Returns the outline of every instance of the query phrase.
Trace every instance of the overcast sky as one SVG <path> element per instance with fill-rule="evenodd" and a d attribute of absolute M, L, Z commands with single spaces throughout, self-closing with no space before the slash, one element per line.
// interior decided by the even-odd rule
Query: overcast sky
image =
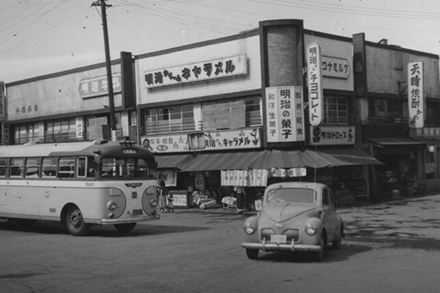
<path fill-rule="evenodd" d="M 137 55 L 207 40 L 236 34 L 242 31 L 257 28 L 259 21 L 275 19 L 304 19 L 304 28 L 347 37 L 356 33 L 365 32 L 367 41 L 378 42 L 382 39 L 388 39 L 389 44 L 397 45 L 411 49 L 440 55 L 440 0 L 237 0 L 106 0 L 107 4 L 112 5 L 107 11 L 111 54 L 113 59 L 119 58 L 120 51 L 127 51 Z M 1 0 L 0 17 L 0 81 L 10 82 L 98 63 L 105 61 L 103 36 L 100 8 L 92 5 L 95 1 L 89 0 Z"/>

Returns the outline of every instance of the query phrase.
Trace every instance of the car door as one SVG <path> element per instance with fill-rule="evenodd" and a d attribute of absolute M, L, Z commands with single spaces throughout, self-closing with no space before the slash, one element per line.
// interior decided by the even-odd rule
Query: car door
<path fill-rule="evenodd" d="M 328 188 L 324 188 L 323 190 L 322 197 L 322 203 L 325 214 L 323 219 L 324 223 L 324 224 L 327 228 L 328 241 L 332 241 L 334 238 L 336 234 L 337 222 L 337 217 L 336 210 L 335 210 L 332 198 L 332 194 L 330 190 Z"/>

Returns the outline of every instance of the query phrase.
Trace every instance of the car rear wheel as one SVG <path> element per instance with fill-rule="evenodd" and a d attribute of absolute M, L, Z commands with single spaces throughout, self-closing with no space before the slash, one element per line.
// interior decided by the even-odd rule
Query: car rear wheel
<path fill-rule="evenodd" d="M 246 254 L 248 258 L 248 259 L 255 260 L 259 257 L 258 256 L 259 250 L 257 249 L 246 249 Z"/>

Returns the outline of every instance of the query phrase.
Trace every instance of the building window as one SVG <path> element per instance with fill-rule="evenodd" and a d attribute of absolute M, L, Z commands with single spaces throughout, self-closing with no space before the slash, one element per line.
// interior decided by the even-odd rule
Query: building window
<path fill-rule="evenodd" d="M 41 141 L 45 140 L 43 134 L 38 130 L 40 130 L 39 125 L 31 123 L 27 124 L 23 124 L 14 126 L 14 144 L 22 144 L 27 143 L 33 141 Z"/>
<path fill-rule="evenodd" d="M 351 123 L 352 118 L 349 113 L 349 109 L 348 100 L 346 97 L 338 97 L 326 96 L 324 99 L 324 119 L 323 124 L 340 125 L 346 125 Z"/>
<path fill-rule="evenodd" d="M 378 98 L 374 99 L 368 99 L 369 115 L 371 117 L 379 117 L 396 118 L 400 118 L 405 117 L 404 106 L 405 104 L 403 100 L 393 99 Z"/>
<path fill-rule="evenodd" d="M 426 126 L 429 127 L 436 127 L 440 126 L 440 103 L 428 102 L 426 104 L 426 118 L 425 116 Z"/>
<path fill-rule="evenodd" d="M 240 128 L 258 126 L 262 124 L 260 101 L 260 97 L 252 97 L 243 99 L 212 102 L 202 104 L 202 130 L 209 130 L 234 129 Z"/>
<path fill-rule="evenodd" d="M 56 142 L 73 141 L 77 141 L 76 134 L 76 121 L 74 117 L 73 119 L 59 120 L 55 120 L 49 121 L 45 123 L 45 142 Z"/>
<path fill-rule="evenodd" d="M 145 111 L 144 120 L 144 134 L 159 134 L 176 132 L 191 131 L 195 130 L 194 114 L 193 105 L 189 104 L 190 105 L 180 105 L 168 107 L 161 108 L 149 109 Z"/>

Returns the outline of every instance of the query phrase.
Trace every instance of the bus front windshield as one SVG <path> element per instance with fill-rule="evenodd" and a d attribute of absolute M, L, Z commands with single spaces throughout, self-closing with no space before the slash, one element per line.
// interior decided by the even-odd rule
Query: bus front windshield
<path fill-rule="evenodd" d="M 145 179 L 149 176 L 149 172 L 147 163 L 144 159 L 138 158 L 102 158 L 101 161 L 99 174 L 100 174 L 102 178 L 133 179 Z"/>

